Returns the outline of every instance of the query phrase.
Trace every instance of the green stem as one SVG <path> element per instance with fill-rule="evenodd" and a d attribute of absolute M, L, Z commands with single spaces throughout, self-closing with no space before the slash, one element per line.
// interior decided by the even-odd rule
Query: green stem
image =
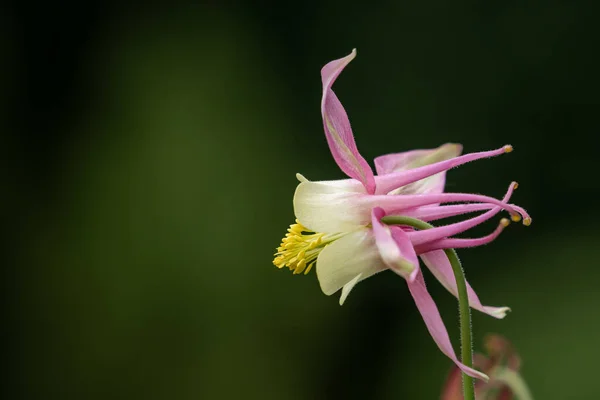
<path fill-rule="evenodd" d="M 472 343 L 471 318 L 465 276 L 460 261 L 454 249 L 446 249 L 445 252 L 451 264 L 456 281 L 457 287 L 459 306 L 459 316 L 461 336 L 461 360 L 463 364 L 469 367 L 473 368 Z M 404 225 L 413 227 L 420 230 L 429 229 L 433 228 L 433 226 L 423 221 L 409 217 L 397 216 L 387 216 L 382 218 L 382 222 L 391 225 Z M 463 382 L 463 388 L 464 400 L 475 400 L 475 395 L 473 378 L 462 372 Z"/>
<path fill-rule="evenodd" d="M 473 368 L 472 341 L 472 327 L 470 309 L 467 291 L 466 281 L 462 267 L 455 249 L 446 249 L 445 252 L 451 264 L 456 281 L 459 300 L 460 329 L 461 333 L 461 358 L 462 363 L 469 367 Z M 475 400 L 474 385 L 472 377 L 463 373 L 463 384 L 464 400 Z"/>

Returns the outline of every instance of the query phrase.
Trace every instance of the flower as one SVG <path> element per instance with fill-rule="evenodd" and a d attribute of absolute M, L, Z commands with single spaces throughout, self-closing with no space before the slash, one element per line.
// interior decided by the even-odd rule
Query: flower
<path fill-rule="evenodd" d="M 517 185 L 512 182 L 503 200 L 480 195 L 457 193 L 443 193 L 446 170 L 471 161 L 501 155 L 513 150 L 509 145 L 490 151 L 461 155 L 462 147 L 456 144 L 446 144 L 437 148 L 385 155 L 375 159 L 376 176 L 358 151 L 346 112 L 331 88 L 335 80 L 356 54 L 354 49 L 350 55 L 326 64 L 321 71 L 323 87 L 321 110 L 327 142 L 337 164 L 351 179 L 314 182 L 297 173 L 299 182 L 293 200 L 296 223 L 291 225 L 275 255 L 274 264 L 280 268 L 286 266 L 296 274 L 307 273 L 316 265 L 317 276 L 322 290 L 328 296 L 341 289 L 340 305 L 344 302 L 350 292 L 357 283 L 383 270 L 390 269 L 404 278 L 431 335 L 441 350 L 469 375 L 485 379 L 486 375 L 465 366 L 458 361 L 435 303 L 427 291 L 417 256 L 421 258 L 439 281 L 457 297 L 456 284 L 450 263 L 442 249 L 479 246 L 493 241 L 509 222 L 504 218 L 493 233 L 485 237 L 473 239 L 459 239 L 453 237 L 491 218 L 502 210 L 508 211 L 515 222 L 521 219 L 527 226 L 532 220 L 524 209 L 507 203 Z M 381 219 L 387 214 L 409 216 L 426 222 L 478 211 L 487 212 L 464 221 L 421 231 L 382 224 Z M 470 307 L 502 319 L 509 308 L 483 306 L 472 288 L 468 286 Z"/>
<path fill-rule="evenodd" d="M 524 381 L 519 374 L 521 360 L 511 343 L 500 335 L 491 334 L 484 337 L 484 347 L 488 356 L 476 353 L 474 357 L 474 366 L 488 374 L 490 378 L 488 382 L 478 381 L 475 385 L 476 394 L 478 398 L 490 400 L 512 400 L 515 394 L 519 400 L 531 400 L 532 397 Z M 449 374 L 442 392 L 441 400 L 459 400 L 463 398 L 460 368 L 453 368 Z"/>

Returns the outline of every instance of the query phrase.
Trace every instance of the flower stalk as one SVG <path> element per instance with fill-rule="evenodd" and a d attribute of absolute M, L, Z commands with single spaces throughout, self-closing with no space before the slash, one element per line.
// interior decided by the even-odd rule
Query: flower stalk
<path fill-rule="evenodd" d="M 468 367 L 473 368 L 471 317 L 465 276 L 458 255 L 454 249 L 444 249 L 445 253 L 450 261 L 456 282 L 458 295 L 459 307 L 459 320 L 461 335 L 461 362 Z M 434 228 L 432 225 L 420 220 L 414 218 L 402 216 L 384 216 L 381 221 L 389 225 L 400 225 L 409 226 L 421 230 Z M 473 378 L 463 372 L 463 394 L 464 400 L 475 400 L 475 395 Z"/>

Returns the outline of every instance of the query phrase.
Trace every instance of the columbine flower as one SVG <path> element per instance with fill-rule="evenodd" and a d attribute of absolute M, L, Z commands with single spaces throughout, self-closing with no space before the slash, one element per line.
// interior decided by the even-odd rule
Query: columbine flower
<path fill-rule="evenodd" d="M 500 155 L 512 151 L 512 147 L 507 145 L 496 150 L 459 156 L 463 148 L 456 144 L 447 144 L 435 149 L 413 151 L 382 156 L 375 159 L 376 176 L 357 149 L 346 112 L 331 87 L 337 77 L 356 54 L 354 50 L 346 57 L 328 63 L 321 71 L 323 90 L 321 109 L 326 137 L 332 154 L 338 165 L 351 179 L 313 182 L 298 174 L 299 183 L 294 196 L 294 209 L 297 220 L 289 229 L 275 255 L 274 264 L 280 268 L 286 266 L 296 274 L 307 273 L 316 265 L 317 276 L 322 290 L 328 296 L 342 289 L 340 304 L 344 302 L 352 288 L 359 282 L 383 270 L 390 269 L 404 278 L 430 333 L 442 351 L 470 376 L 485 378 L 483 374 L 465 366 L 458 361 L 435 303 L 427 291 L 417 257 L 419 256 L 443 285 L 456 296 L 457 290 L 453 272 L 443 249 L 479 246 L 494 240 L 508 223 L 505 218 L 493 233 L 485 237 L 474 239 L 458 239 L 452 237 L 484 222 L 503 210 L 508 211 L 514 221 L 522 220 L 527 226 L 532 220 L 521 207 L 506 203 L 517 185 L 513 182 L 502 200 L 480 195 L 457 193 L 444 193 L 445 171 L 471 161 Z M 477 211 L 487 211 L 479 216 L 460 222 L 422 231 L 381 224 L 381 218 L 387 214 L 401 215 L 431 221 Z M 468 286 L 470 307 L 502 319 L 509 308 L 483 306 L 472 288 Z M 443 203 L 461 203 L 447 206 Z"/>
<path fill-rule="evenodd" d="M 531 400 L 532 397 L 524 381 L 518 373 L 521 362 L 519 357 L 511 343 L 500 335 L 488 335 L 484 340 L 484 347 L 488 356 L 476 353 L 474 357 L 474 366 L 488 374 L 490 378 L 488 382 L 478 381 L 475 385 L 476 397 L 488 400 L 512 400 L 515 394 L 519 400 Z M 443 390 L 441 400 L 462 400 L 462 382 L 460 369 L 454 368 L 449 375 Z"/>

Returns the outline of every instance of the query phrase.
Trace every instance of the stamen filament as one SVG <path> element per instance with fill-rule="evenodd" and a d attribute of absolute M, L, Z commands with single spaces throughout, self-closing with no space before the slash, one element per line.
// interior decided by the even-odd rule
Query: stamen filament
<path fill-rule="evenodd" d="M 321 250 L 329 243 L 343 236 L 345 233 L 326 234 L 311 231 L 296 220 L 296 224 L 290 225 L 283 239 L 274 256 L 273 264 L 279 268 L 288 267 L 295 274 L 308 273 L 314 265 Z"/>

